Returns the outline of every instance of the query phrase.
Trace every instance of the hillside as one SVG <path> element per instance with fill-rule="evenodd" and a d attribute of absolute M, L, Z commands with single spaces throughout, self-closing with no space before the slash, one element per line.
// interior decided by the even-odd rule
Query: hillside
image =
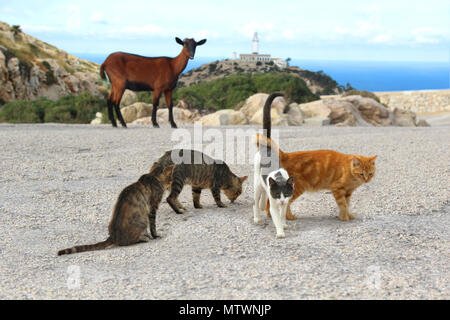
<path fill-rule="evenodd" d="M 180 76 L 178 87 L 187 87 L 201 82 L 205 82 L 232 75 L 253 74 L 265 74 L 269 73 L 276 74 L 292 75 L 303 79 L 312 93 L 319 95 L 338 94 L 341 90 L 337 82 L 327 75 L 322 72 L 314 72 L 301 69 L 297 67 L 289 67 L 285 69 L 281 69 L 272 62 L 251 62 L 236 60 L 228 60 L 217 61 L 207 64 L 205 64 Z"/>
<path fill-rule="evenodd" d="M 102 96 L 101 92 L 105 91 L 98 75 L 98 65 L 75 57 L 55 47 L 22 32 L 19 27 L 14 27 L 0 21 L 0 102 L 8 102 L 14 100 L 31 100 L 41 97 L 57 99 L 67 95 L 78 94 L 87 91 L 96 96 Z"/>

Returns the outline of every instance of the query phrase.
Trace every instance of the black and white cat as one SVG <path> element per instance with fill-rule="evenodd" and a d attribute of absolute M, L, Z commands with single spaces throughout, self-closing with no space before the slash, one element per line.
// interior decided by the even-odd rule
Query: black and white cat
<path fill-rule="evenodd" d="M 277 234 L 277 238 L 285 238 L 284 228 L 287 227 L 286 222 L 286 212 L 289 201 L 293 194 L 294 186 L 294 177 L 289 177 L 287 171 L 281 167 L 278 152 L 270 147 L 259 143 L 259 134 L 256 138 L 257 147 L 259 151 L 255 154 L 254 163 L 254 201 L 253 210 L 255 223 L 260 223 L 260 212 L 265 210 L 267 201 L 269 198 L 269 203 L 271 215 Z M 270 109 L 272 101 L 282 94 L 276 93 L 269 96 L 263 109 Z M 270 138 L 270 130 L 265 134 Z M 271 121 L 265 117 L 264 122 Z"/>
<path fill-rule="evenodd" d="M 254 201 L 253 210 L 255 223 L 259 223 L 261 221 L 260 212 L 265 210 L 267 199 L 269 199 L 271 217 L 275 226 L 277 234 L 276 233 L 277 238 L 285 238 L 284 228 L 287 227 L 286 222 L 286 212 L 289 200 L 292 197 L 294 181 L 293 177 L 289 177 L 287 171 L 282 168 L 271 172 L 268 176 L 261 173 L 261 156 L 259 151 L 255 156 L 254 195 Z"/>

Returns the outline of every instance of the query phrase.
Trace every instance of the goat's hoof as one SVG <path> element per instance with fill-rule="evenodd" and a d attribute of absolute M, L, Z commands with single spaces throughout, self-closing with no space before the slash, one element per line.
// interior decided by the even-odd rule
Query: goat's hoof
<path fill-rule="evenodd" d="M 153 124 L 153 127 L 155 128 L 159 128 L 161 127 L 157 124 Z"/>
<path fill-rule="evenodd" d="M 171 127 L 174 128 L 178 128 L 176 124 L 171 124 Z"/>

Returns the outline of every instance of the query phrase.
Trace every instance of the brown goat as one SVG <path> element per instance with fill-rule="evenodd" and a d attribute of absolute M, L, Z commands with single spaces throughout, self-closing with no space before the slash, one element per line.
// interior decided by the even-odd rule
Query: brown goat
<path fill-rule="evenodd" d="M 114 107 L 116 114 L 123 127 L 127 127 L 120 110 L 120 101 L 126 88 L 133 91 L 153 91 L 153 100 L 152 121 L 153 127 L 159 127 L 156 119 L 156 115 L 160 96 L 164 92 L 166 103 L 169 108 L 169 121 L 173 129 L 177 127 L 173 118 L 173 111 L 172 92 L 175 88 L 180 74 L 185 68 L 189 59 L 193 59 L 195 54 L 196 47 L 205 43 L 206 39 L 197 42 L 193 39 L 185 39 L 183 41 L 177 37 L 176 42 L 184 47 L 181 52 L 176 58 L 162 57 L 145 57 L 137 55 L 120 52 L 110 54 L 100 68 L 100 76 L 106 80 L 105 71 L 111 83 L 111 92 L 107 102 L 108 108 L 108 115 L 113 127 L 118 127 L 113 112 Z"/>

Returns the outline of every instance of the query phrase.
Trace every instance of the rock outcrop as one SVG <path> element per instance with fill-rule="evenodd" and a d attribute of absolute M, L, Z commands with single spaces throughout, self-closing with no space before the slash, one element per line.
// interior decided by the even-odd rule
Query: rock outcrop
<path fill-rule="evenodd" d="M 221 110 L 205 116 L 200 119 L 201 124 L 205 126 L 213 126 L 236 125 L 244 125 L 248 124 L 247 118 L 243 112 L 229 109 Z"/>
<path fill-rule="evenodd" d="M 179 125 L 186 124 L 194 123 L 195 121 L 199 120 L 199 116 L 198 111 L 191 112 L 190 110 L 178 108 L 179 107 L 174 107 L 173 110 L 174 121 Z M 157 120 L 158 124 L 163 125 L 169 124 L 168 112 L 168 108 L 159 108 L 157 111 Z M 149 116 L 143 117 L 133 121 L 132 124 L 147 125 L 152 125 L 151 116 L 150 114 Z"/>
<path fill-rule="evenodd" d="M 133 104 L 120 109 L 124 120 L 127 123 L 131 123 L 138 119 L 146 117 L 151 116 L 153 108 L 152 104 L 148 104 L 140 102 L 137 102 Z"/>
<path fill-rule="evenodd" d="M 416 117 L 415 113 L 409 111 L 398 109 L 391 111 L 382 104 L 373 99 L 360 96 L 337 97 L 329 98 L 302 104 L 292 103 L 288 106 L 282 96 L 274 100 L 271 110 L 272 126 L 298 126 L 302 125 L 311 126 L 324 126 L 328 125 L 345 126 L 417 126 Z M 268 97 L 268 94 L 255 94 L 247 99 L 245 103 L 239 111 L 229 110 L 221 110 L 205 116 L 201 118 L 203 124 L 212 126 L 245 124 L 262 125 L 263 113 L 263 107 Z M 427 126 L 424 122 L 420 126 Z"/>
<path fill-rule="evenodd" d="M 30 100 L 42 97 L 57 99 L 63 96 L 77 94 L 87 91 L 96 96 L 101 96 L 105 89 L 98 73 L 99 68 L 97 64 L 82 60 L 22 32 L 14 32 L 8 24 L 0 22 L 0 99 L 7 102 L 17 99 L 24 100 Z"/>

